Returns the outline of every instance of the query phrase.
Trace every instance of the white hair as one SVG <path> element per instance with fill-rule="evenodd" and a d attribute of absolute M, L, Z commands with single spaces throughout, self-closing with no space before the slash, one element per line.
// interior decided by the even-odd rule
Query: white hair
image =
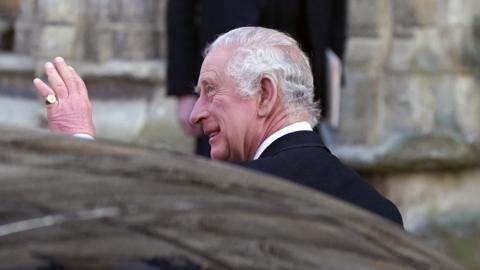
<path fill-rule="evenodd" d="M 205 50 L 205 54 L 219 47 L 227 47 L 235 49 L 233 56 L 226 64 L 226 74 L 232 77 L 236 82 L 239 88 L 239 94 L 246 97 L 255 95 L 260 88 L 260 80 L 261 76 L 267 74 L 274 78 L 279 89 L 280 96 L 286 107 L 287 111 L 290 115 L 303 113 L 307 113 L 310 117 L 310 124 L 316 125 L 319 114 L 318 104 L 314 101 L 313 82 L 312 72 L 308 58 L 294 39 L 283 33 L 275 30 L 259 27 L 242 27 L 230 31 L 220 36 Z"/>

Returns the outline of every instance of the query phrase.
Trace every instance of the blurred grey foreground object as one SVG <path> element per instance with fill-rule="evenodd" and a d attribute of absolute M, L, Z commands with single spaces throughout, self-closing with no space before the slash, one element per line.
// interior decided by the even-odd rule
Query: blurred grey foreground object
<path fill-rule="evenodd" d="M 223 164 L 181 154 L 104 141 L 89 142 L 56 136 L 46 132 L 0 127 L 0 269 L 273 269 L 390 269 L 462 269 L 445 256 L 431 249 L 387 221 L 314 191 L 290 183 Z"/>

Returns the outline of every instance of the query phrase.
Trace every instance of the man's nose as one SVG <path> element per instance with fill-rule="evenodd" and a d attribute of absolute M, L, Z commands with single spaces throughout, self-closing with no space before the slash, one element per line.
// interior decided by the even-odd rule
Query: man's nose
<path fill-rule="evenodd" d="M 206 118 L 208 114 L 206 107 L 205 98 L 202 96 L 200 96 L 195 103 L 189 118 L 189 122 L 192 124 L 201 124 L 202 119 Z"/>

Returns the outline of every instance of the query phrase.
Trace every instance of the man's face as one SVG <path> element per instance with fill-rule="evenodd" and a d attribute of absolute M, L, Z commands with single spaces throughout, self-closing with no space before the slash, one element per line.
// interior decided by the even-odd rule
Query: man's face
<path fill-rule="evenodd" d="M 226 67 L 226 61 L 232 56 L 231 49 L 225 48 L 216 48 L 207 55 L 202 65 L 199 77 L 198 88 L 200 96 L 195 105 L 190 116 L 190 121 L 196 124 L 200 124 L 205 134 L 210 137 L 209 142 L 211 146 L 211 158 L 217 160 L 246 160 L 252 158 L 260 142 L 259 129 L 260 128 L 257 115 L 257 102 L 255 97 L 249 98 L 241 97 L 238 93 L 238 88 L 234 80 L 224 72 Z"/>

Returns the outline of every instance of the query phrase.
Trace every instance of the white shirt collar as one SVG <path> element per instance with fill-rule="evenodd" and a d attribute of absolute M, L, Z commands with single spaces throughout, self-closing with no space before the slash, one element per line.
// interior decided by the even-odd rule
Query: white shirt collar
<path fill-rule="evenodd" d="M 303 122 L 298 122 L 287 126 L 275 132 L 262 142 L 256 151 L 256 152 L 253 159 L 255 160 L 259 158 L 266 148 L 270 145 L 276 140 L 285 135 L 291 133 L 298 131 L 311 131 L 313 130 L 311 126 L 308 122 L 302 121 Z"/>

